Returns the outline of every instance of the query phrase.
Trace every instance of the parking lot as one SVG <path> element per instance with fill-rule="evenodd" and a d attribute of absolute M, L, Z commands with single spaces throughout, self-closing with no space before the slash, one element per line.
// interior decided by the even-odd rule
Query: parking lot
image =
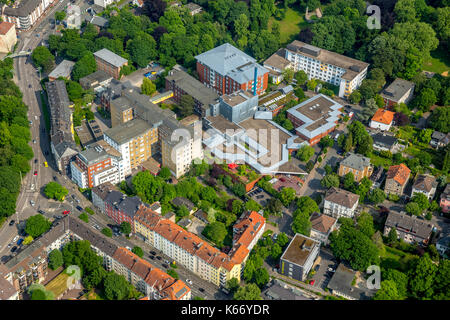
<path fill-rule="evenodd" d="M 320 260 L 315 264 L 313 268 L 317 268 L 317 264 L 319 267 L 314 275 L 311 280 L 315 282 L 312 284 L 314 287 L 318 287 L 322 289 L 326 288 L 334 272 L 328 270 L 330 268 L 335 271 L 338 265 L 336 258 L 332 254 L 328 252 L 323 249 L 321 249 L 319 254 Z"/>
<path fill-rule="evenodd" d="M 264 207 L 267 203 L 267 200 L 271 198 L 271 196 L 266 192 L 262 189 L 258 187 L 256 187 L 247 194 L 250 197 L 262 206 Z"/>

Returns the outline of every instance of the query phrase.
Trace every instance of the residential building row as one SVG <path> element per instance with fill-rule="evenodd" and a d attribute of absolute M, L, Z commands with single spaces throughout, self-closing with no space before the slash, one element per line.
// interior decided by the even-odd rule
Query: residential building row
<path fill-rule="evenodd" d="M 49 9 L 59 2 L 58 0 L 22 0 L 18 2 L 16 2 L 11 6 L 3 4 L 1 8 L 1 14 L 2 20 L 7 22 L 14 23 L 17 30 L 28 30 L 47 13 Z"/>
<path fill-rule="evenodd" d="M 145 261 L 126 249 L 118 246 L 113 240 L 108 238 L 79 219 L 69 216 L 62 219 L 47 232 L 21 251 L 14 257 L 4 264 L 0 264 L 0 282 L 5 284 L 0 293 L 0 299 L 21 299 L 28 288 L 31 284 L 43 282 L 48 274 L 48 254 L 55 249 L 61 250 L 63 246 L 72 241 L 86 240 L 90 242 L 91 247 L 95 253 L 101 257 L 103 265 L 107 271 L 113 271 L 122 275 L 147 297 L 152 300 L 190 300 L 192 291 L 181 280 L 177 280 Z"/>
<path fill-rule="evenodd" d="M 249 253 L 262 235 L 265 227 L 265 220 L 259 213 L 250 211 L 244 213 L 237 221 L 233 227 L 233 246 L 227 255 L 194 234 L 185 230 L 168 217 L 162 216 L 159 205 L 146 206 L 138 199 L 121 196 L 114 186 L 108 183 L 92 189 L 93 204 L 106 213 L 118 223 L 122 221 L 129 221 L 132 225 L 134 234 L 150 245 L 161 251 L 179 264 L 182 265 L 202 278 L 218 286 L 225 286 L 226 282 L 232 278 L 240 279 L 242 271 Z"/>

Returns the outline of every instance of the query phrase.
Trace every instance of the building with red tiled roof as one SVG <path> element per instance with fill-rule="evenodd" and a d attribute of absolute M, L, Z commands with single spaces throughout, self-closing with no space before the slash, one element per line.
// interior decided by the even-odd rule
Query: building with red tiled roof
<path fill-rule="evenodd" d="M 6 22 L 7 21 L 4 21 L 0 22 L 0 53 L 8 53 L 12 51 L 17 41 L 16 31 L 14 23 Z"/>
<path fill-rule="evenodd" d="M 241 244 L 247 247 L 250 252 L 264 232 L 265 226 L 265 218 L 261 215 L 255 211 L 249 211 L 243 213 L 233 226 L 233 246 L 237 244 Z"/>
<path fill-rule="evenodd" d="M 175 279 L 150 263 L 144 260 L 125 248 L 120 247 L 114 252 L 113 259 L 112 270 L 121 275 L 125 276 L 126 279 L 148 298 L 152 300 L 190 300 L 191 296 L 191 290 L 183 281 Z"/>
<path fill-rule="evenodd" d="M 384 131 L 388 131 L 390 128 L 392 124 L 394 118 L 395 112 L 389 111 L 381 108 L 376 111 L 376 112 L 372 118 L 369 126 L 375 129 L 379 129 Z"/>
<path fill-rule="evenodd" d="M 310 219 L 311 223 L 311 230 L 310 237 L 320 241 L 324 244 L 328 244 L 328 237 L 331 232 L 336 228 L 337 220 L 333 217 L 322 214 L 316 212 L 311 215 Z"/>
<path fill-rule="evenodd" d="M 402 164 L 389 167 L 386 178 L 385 186 L 384 190 L 386 194 L 394 194 L 399 196 L 403 195 L 404 190 L 407 183 L 409 179 L 411 171 L 407 166 L 402 163 Z"/>

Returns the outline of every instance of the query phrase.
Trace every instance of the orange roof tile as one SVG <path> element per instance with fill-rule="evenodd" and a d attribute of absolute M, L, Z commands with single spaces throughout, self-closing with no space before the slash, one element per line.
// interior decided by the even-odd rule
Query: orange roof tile
<path fill-rule="evenodd" d="M 381 108 L 379 109 L 378 109 L 372 118 L 372 121 L 375 121 L 381 123 L 388 124 L 388 125 L 392 123 L 395 113 Z"/>
<path fill-rule="evenodd" d="M 389 167 L 389 169 L 387 173 L 387 178 L 385 179 L 393 179 L 398 183 L 403 186 L 408 180 L 411 172 L 409 168 L 405 165 L 402 162 L 402 164 Z"/>
<path fill-rule="evenodd" d="M 140 258 L 125 248 L 121 247 L 116 250 L 112 258 L 117 261 L 133 272 L 141 278 L 149 285 L 156 289 L 163 296 L 168 295 L 170 300 L 178 300 L 190 290 L 184 282 L 175 279 L 160 269 L 155 267 L 147 261 Z"/>
<path fill-rule="evenodd" d="M 4 21 L 0 22 L 0 35 L 5 35 L 9 30 L 15 26 L 15 24 L 9 22 Z"/>
<path fill-rule="evenodd" d="M 255 211 L 252 211 L 247 213 L 242 217 L 240 219 L 233 227 L 234 233 L 233 239 L 234 243 L 238 243 L 242 244 L 248 248 L 250 244 L 256 236 L 259 231 L 265 226 L 265 218 L 261 215 Z"/>

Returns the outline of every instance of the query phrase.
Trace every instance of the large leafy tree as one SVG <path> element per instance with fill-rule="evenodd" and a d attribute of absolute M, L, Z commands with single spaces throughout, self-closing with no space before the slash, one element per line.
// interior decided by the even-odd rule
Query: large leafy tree
<path fill-rule="evenodd" d="M 65 197 L 68 193 L 68 190 L 64 187 L 56 182 L 52 181 L 47 184 L 44 190 L 45 195 L 49 198 L 51 199 L 55 199 L 59 201 L 63 201 Z"/>
<path fill-rule="evenodd" d="M 203 231 L 202 234 L 210 240 L 214 242 L 218 247 L 222 247 L 223 246 L 223 242 L 227 234 L 227 230 L 224 224 L 224 223 L 216 221 L 216 222 L 211 223 L 206 226 Z"/>
<path fill-rule="evenodd" d="M 47 47 L 43 46 L 37 46 L 33 51 L 31 56 L 34 63 L 38 66 L 43 68 L 43 71 L 47 73 L 50 72 L 54 65 L 54 61 L 55 59 Z"/>
<path fill-rule="evenodd" d="M 109 273 L 105 278 L 103 284 L 105 297 L 109 300 L 123 300 L 128 299 L 131 294 L 131 290 L 130 285 L 126 280 L 124 276 L 113 273 Z"/>
<path fill-rule="evenodd" d="M 234 295 L 234 300 L 262 300 L 261 296 L 261 292 L 259 288 L 256 284 L 251 283 L 245 286 L 240 286 Z"/>
<path fill-rule="evenodd" d="M 310 215 L 306 212 L 300 211 L 298 208 L 294 213 L 294 218 L 292 224 L 292 229 L 294 233 L 297 233 L 302 234 L 308 236 L 310 235 L 311 228 Z"/>
<path fill-rule="evenodd" d="M 156 42 L 152 36 L 143 32 L 137 36 L 133 39 L 127 42 L 127 51 L 130 55 L 131 61 L 133 61 L 138 67 L 143 68 L 148 64 L 150 60 L 155 59 L 157 55 L 156 46 Z"/>
<path fill-rule="evenodd" d="M 48 264 L 51 269 L 54 270 L 58 268 L 63 265 L 63 257 L 61 251 L 57 249 L 55 249 L 51 251 L 48 258 L 49 259 L 49 263 Z"/>
<path fill-rule="evenodd" d="M 433 293 L 433 289 L 434 279 L 436 274 L 437 268 L 435 264 L 432 261 L 426 252 L 422 257 L 417 260 L 413 268 L 409 271 L 408 275 L 409 281 L 409 288 L 412 296 L 417 299 L 427 298 L 431 298 Z"/>
<path fill-rule="evenodd" d="M 370 265 L 379 263 L 378 249 L 374 243 L 362 232 L 350 225 L 342 225 L 339 231 L 333 231 L 330 235 L 330 246 L 334 255 L 339 259 L 348 261 L 353 269 L 364 271 Z"/>
<path fill-rule="evenodd" d="M 151 96 L 155 91 L 156 93 L 156 85 L 149 79 L 145 77 L 144 76 L 143 81 L 141 87 L 141 93 L 146 95 Z"/>
<path fill-rule="evenodd" d="M 376 293 L 374 297 L 374 300 L 399 300 L 400 297 L 395 282 L 391 280 L 385 280 L 381 282 L 381 287 Z"/>
<path fill-rule="evenodd" d="M 321 186 L 325 187 L 326 188 L 335 187 L 339 187 L 339 177 L 338 175 L 334 173 L 330 173 L 330 174 L 325 175 L 323 179 L 321 181 Z"/>
<path fill-rule="evenodd" d="M 41 235 L 49 230 L 52 223 L 41 214 L 37 214 L 32 216 L 26 220 L 26 224 L 25 231 L 26 233 L 34 238 L 35 238 Z"/>

